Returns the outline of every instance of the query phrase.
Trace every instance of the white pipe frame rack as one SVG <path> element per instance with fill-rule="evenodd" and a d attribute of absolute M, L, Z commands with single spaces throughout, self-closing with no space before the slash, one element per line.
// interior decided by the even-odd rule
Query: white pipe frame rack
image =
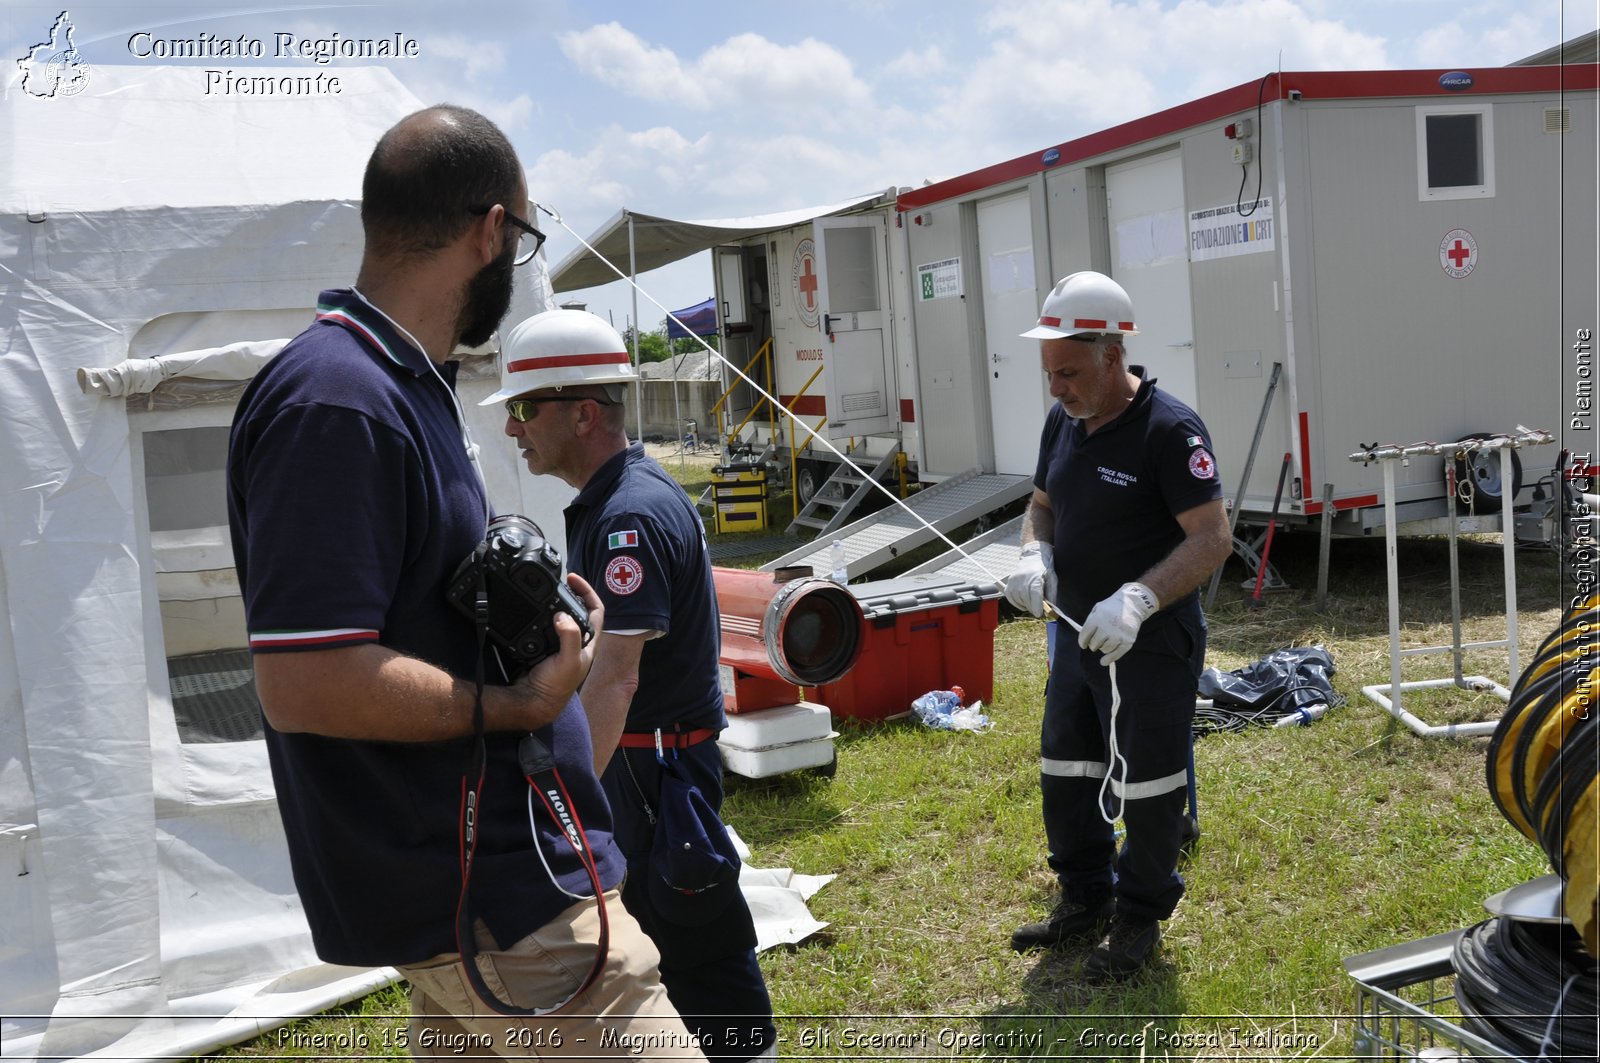
<path fill-rule="evenodd" d="M 1465 738 L 1492 734 L 1499 721 L 1430 725 L 1402 707 L 1402 691 L 1455 687 L 1475 693 L 1494 693 L 1503 703 L 1510 700 L 1510 689 L 1486 677 L 1463 675 L 1462 651 L 1506 647 L 1510 678 L 1519 674 L 1513 498 L 1512 450 L 1554 442 L 1551 433 L 1519 426 L 1514 433 L 1448 443 L 1426 441 L 1404 445 L 1373 445 L 1349 456 L 1349 460 L 1363 464 L 1379 461 L 1383 464 L 1386 557 L 1391 665 L 1389 683 L 1366 686 L 1361 692 L 1421 737 Z M 1401 650 L 1395 476 L 1395 463 L 1408 464 L 1411 456 L 1446 456 L 1448 541 L 1451 573 L 1452 644 Z M 1462 644 L 1458 548 L 1459 515 L 1455 511 L 1454 461 L 1480 451 L 1498 451 L 1501 489 L 1501 521 L 1506 609 L 1506 639 Z M 1451 652 L 1455 673 L 1449 678 L 1402 681 L 1402 662 L 1404 657 Z"/>

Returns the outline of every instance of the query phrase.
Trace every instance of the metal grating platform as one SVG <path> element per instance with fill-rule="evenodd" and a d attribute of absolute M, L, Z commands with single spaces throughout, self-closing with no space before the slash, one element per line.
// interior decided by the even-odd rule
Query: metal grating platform
<path fill-rule="evenodd" d="M 261 709 L 255 691 L 250 651 L 241 649 L 203 653 L 167 659 L 174 714 L 182 744 L 249 741 L 263 737 Z"/>
<path fill-rule="evenodd" d="M 943 534 L 1031 493 L 1033 486 L 1030 476 L 990 474 L 971 469 L 911 496 L 904 503 L 916 516 L 900 506 L 892 506 L 839 529 L 831 536 L 823 536 L 762 566 L 765 571 L 793 565 L 808 565 L 815 574 L 826 575 L 832 571 L 831 546 L 836 539 L 842 543 L 849 577 L 860 576 L 906 552 L 937 538 L 931 527 Z"/>
<path fill-rule="evenodd" d="M 1003 583 L 1015 568 L 1020 554 L 1020 530 L 1023 518 L 1019 516 L 963 543 L 960 552 L 953 549 L 907 571 L 905 575 L 916 576 L 936 573 L 976 584 L 995 582 Z"/>

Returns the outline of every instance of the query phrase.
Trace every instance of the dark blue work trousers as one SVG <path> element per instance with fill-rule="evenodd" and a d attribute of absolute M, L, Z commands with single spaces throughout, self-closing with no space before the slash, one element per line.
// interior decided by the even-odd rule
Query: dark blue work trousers
<path fill-rule="evenodd" d="M 1176 869 L 1182 835 L 1197 683 L 1204 659 L 1207 629 L 1196 598 L 1158 613 L 1145 622 L 1132 649 L 1115 664 L 1120 699 L 1115 729 L 1121 759 L 1113 765 L 1110 747 L 1112 692 L 1110 671 L 1100 663 L 1101 653 L 1079 649 L 1076 630 L 1061 625 L 1047 690 L 1041 741 L 1041 792 L 1049 861 L 1066 899 L 1092 906 L 1114 894 L 1119 915 L 1137 919 L 1168 919 L 1185 889 Z M 1112 826 L 1101 816 L 1100 789 L 1108 771 L 1107 805 L 1121 812 L 1126 834 L 1119 854 Z"/>

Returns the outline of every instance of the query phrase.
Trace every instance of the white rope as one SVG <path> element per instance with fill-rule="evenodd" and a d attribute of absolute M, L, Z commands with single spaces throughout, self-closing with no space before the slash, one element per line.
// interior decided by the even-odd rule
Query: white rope
<path fill-rule="evenodd" d="M 1117 725 L 1121 704 L 1120 689 L 1117 680 L 1117 662 L 1113 661 L 1107 664 L 1112 697 L 1109 716 L 1108 753 L 1107 769 L 1097 795 L 1097 809 L 1101 817 L 1108 825 L 1115 826 L 1116 820 L 1124 816 L 1126 807 L 1129 769 L 1126 759 L 1121 752 L 1117 734 Z M 1047 601 L 1046 609 L 1075 631 L 1081 633 L 1082 627 Z M 1106 791 L 1109 786 L 1119 801 L 1115 815 L 1108 812 L 1106 806 Z M 1119 761 L 1121 765 L 1120 786 L 1113 786 L 1113 779 L 1118 773 Z"/>
<path fill-rule="evenodd" d="M 743 371 L 697 335 L 674 314 L 567 224 L 558 212 L 542 204 L 536 204 L 536 208 L 544 213 L 569 233 L 597 259 L 660 310 L 706 350 L 782 413 L 801 423 L 800 418 Z M 866 481 L 997 584 L 1003 584 L 1003 580 L 919 514 L 823 436 L 813 433 L 812 438 L 824 446 Z M 1116 726 L 1121 700 L 1116 678 L 1116 663 L 1107 664 L 1112 692 L 1108 753 L 1110 759 L 1098 802 L 1102 818 L 1113 825 L 1126 805 L 1126 796 L 1118 792 L 1120 803 L 1117 817 L 1109 817 L 1105 809 L 1105 791 L 1115 773 L 1118 760 L 1122 765 L 1122 786 L 1126 788 L 1128 767 L 1117 740 Z M 1067 624 L 1076 632 L 1081 632 L 1081 626 L 1046 601 L 1045 610 Z"/>

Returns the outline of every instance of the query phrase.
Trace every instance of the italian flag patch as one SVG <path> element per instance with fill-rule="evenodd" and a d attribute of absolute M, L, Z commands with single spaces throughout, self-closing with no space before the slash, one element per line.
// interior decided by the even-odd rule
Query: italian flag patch
<path fill-rule="evenodd" d="M 634 547 L 638 546 L 638 535 L 636 530 L 628 530 L 609 534 L 608 539 L 608 547 L 613 550 L 623 548 Z"/>
<path fill-rule="evenodd" d="M 1186 438 L 1186 445 L 1191 447 L 1201 446 L 1204 442 L 1203 438 L 1199 436 L 1191 436 Z"/>

